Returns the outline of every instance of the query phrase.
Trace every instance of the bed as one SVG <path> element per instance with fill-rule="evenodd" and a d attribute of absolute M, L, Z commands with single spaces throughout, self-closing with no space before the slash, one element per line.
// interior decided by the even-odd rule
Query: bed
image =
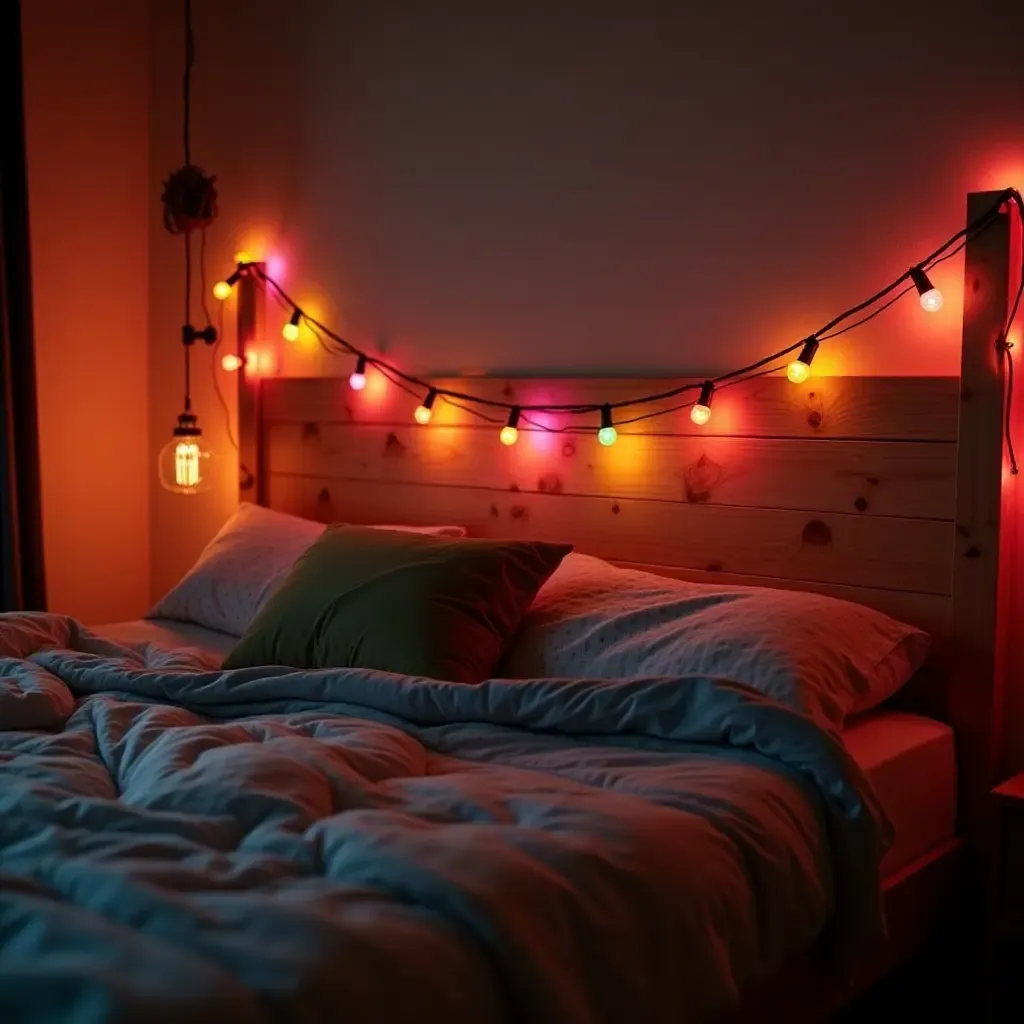
<path fill-rule="evenodd" d="M 85 629 L 56 615 L 0 623 L 7 669 L 0 686 L 0 747 L 7 769 L 0 792 L 1 876 L 8 899 L 0 905 L 0 1002 L 18 1019 L 317 1019 L 560 1020 L 817 1020 L 936 940 L 960 910 L 996 770 L 1007 645 L 1008 582 L 1016 568 L 1014 482 L 1003 486 L 1004 370 L 994 347 L 1006 313 L 1011 260 L 1008 218 L 967 242 L 961 378 L 825 378 L 798 389 L 767 376 L 722 393 L 714 409 L 721 433 L 697 433 L 683 416 L 661 420 L 658 433 L 625 429 L 611 455 L 572 431 L 506 451 L 455 407 L 439 407 L 429 431 L 408 426 L 406 397 L 390 392 L 356 403 L 337 379 L 239 379 L 240 499 L 312 522 L 463 524 L 474 537 L 564 541 L 623 570 L 703 585 L 838 597 L 929 632 L 933 654 L 897 698 L 829 729 L 731 680 L 702 676 L 681 695 L 671 677 L 512 677 L 469 687 L 358 670 L 218 669 L 238 635 L 160 619 Z M 570 401 L 649 390 L 641 381 L 477 379 L 472 388 L 508 399 Z M 244 278 L 238 304 L 238 353 L 263 335 L 263 292 Z M 983 193 L 969 197 L 969 221 L 994 201 Z"/>

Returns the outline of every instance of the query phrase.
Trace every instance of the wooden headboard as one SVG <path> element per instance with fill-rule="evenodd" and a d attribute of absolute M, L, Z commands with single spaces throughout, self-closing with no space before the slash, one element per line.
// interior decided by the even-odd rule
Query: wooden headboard
<path fill-rule="evenodd" d="M 240 380 L 239 408 L 243 498 L 320 521 L 465 525 L 472 535 L 573 541 L 578 550 L 661 574 L 699 580 L 815 590 L 871 605 L 931 632 L 947 679 L 944 713 L 957 730 L 970 791 L 976 795 L 994 778 L 999 697 L 997 599 L 1000 563 L 1016 552 L 999 523 L 1014 489 L 1001 487 L 1004 372 L 996 347 L 1006 316 L 1010 277 L 1009 216 L 966 245 L 962 378 L 815 377 L 798 387 L 783 377 L 764 377 L 719 392 L 709 426 L 693 426 L 686 410 L 620 428 L 618 444 L 604 449 L 596 439 L 595 423 L 553 434 L 521 425 L 519 444 L 508 448 L 497 442 L 501 422 L 485 423 L 439 398 L 430 426 L 413 423 L 411 396 L 381 380 L 353 393 L 342 378 Z M 524 404 L 611 401 L 656 390 L 648 380 L 474 378 L 441 384 Z M 239 308 L 239 352 L 262 332 L 263 294 L 254 277 L 242 280 Z M 970 196 L 968 221 L 993 206 L 995 193 Z"/>

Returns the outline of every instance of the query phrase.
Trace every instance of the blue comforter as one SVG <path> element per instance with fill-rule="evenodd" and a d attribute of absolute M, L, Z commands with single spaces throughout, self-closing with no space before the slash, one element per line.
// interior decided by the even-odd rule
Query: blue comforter
<path fill-rule="evenodd" d="M 122 648 L 99 639 L 66 617 L 0 615 L 0 1021 L 309 1021 L 698 1021 L 727 1008 L 823 931 L 846 950 L 881 930 L 878 868 L 889 830 L 867 784 L 838 741 L 798 715 L 741 686 L 710 678 L 494 681 L 471 687 L 367 671 L 209 670 L 197 653 Z"/>

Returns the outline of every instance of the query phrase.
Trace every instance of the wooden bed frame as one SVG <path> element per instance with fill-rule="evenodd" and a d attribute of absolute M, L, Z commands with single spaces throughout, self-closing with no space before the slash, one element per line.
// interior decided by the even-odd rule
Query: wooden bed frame
<path fill-rule="evenodd" d="M 782 377 L 764 377 L 718 393 L 710 425 L 695 428 L 685 410 L 620 429 L 616 446 L 602 448 L 593 425 L 556 434 L 523 429 L 514 448 L 498 444 L 499 429 L 440 399 L 428 428 L 412 422 L 413 397 L 381 380 L 354 394 L 343 377 L 259 379 L 239 374 L 240 498 L 322 521 L 458 523 L 475 535 L 572 541 L 579 550 L 659 574 L 695 580 L 814 590 L 868 604 L 929 631 L 935 644 L 931 662 L 907 692 L 912 707 L 952 724 L 958 747 L 960 834 L 885 883 L 891 938 L 864 966 L 860 989 L 926 945 L 962 888 L 954 883 L 968 849 L 984 832 L 989 790 L 999 776 L 1002 695 L 1007 684 L 1009 584 L 1018 566 L 1014 480 L 1004 467 L 1005 368 L 997 346 L 1007 314 L 1012 272 L 1010 216 L 1006 213 L 966 245 L 961 374 L 959 378 L 814 377 L 799 387 Z M 650 380 L 473 378 L 441 384 L 522 403 L 610 400 L 653 391 Z M 751 997 L 751 1012 L 760 1019 L 816 1019 L 851 995 L 823 981 L 808 964 L 797 964 L 792 976 Z M 238 354 L 264 336 L 264 293 L 254 277 L 242 277 L 238 308 Z M 968 223 L 993 206 L 997 192 L 968 196 Z"/>

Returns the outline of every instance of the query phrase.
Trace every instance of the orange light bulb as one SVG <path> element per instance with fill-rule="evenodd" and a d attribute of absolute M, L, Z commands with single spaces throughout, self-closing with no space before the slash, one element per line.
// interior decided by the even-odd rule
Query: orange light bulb
<path fill-rule="evenodd" d="M 419 424 L 424 425 L 428 424 L 431 419 L 433 406 L 437 397 L 437 393 L 436 389 L 431 388 L 428 392 L 421 405 L 417 407 L 414 413 L 414 417 Z"/>
<path fill-rule="evenodd" d="M 502 428 L 499 435 L 499 439 L 502 444 L 506 446 L 512 446 L 517 442 L 518 436 L 518 424 L 521 413 L 520 407 L 513 407 L 510 412 L 507 425 Z"/>
<path fill-rule="evenodd" d="M 909 273 L 910 279 L 918 291 L 920 304 L 926 312 L 937 312 L 942 308 L 944 300 L 940 290 L 934 287 L 922 266 L 911 267 Z"/>
<path fill-rule="evenodd" d="M 299 326 L 295 323 L 289 322 L 284 325 L 282 329 L 282 335 L 287 342 L 296 342 L 299 337 Z"/>
<path fill-rule="evenodd" d="M 245 364 L 245 360 L 241 356 L 231 353 L 223 356 L 221 362 L 222 368 L 228 372 L 233 372 L 238 370 Z"/>
<path fill-rule="evenodd" d="M 215 298 L 222 301 L 226 300 L 230 296 L 232 289 L 231 285 L 226 280 L 222 280 L 215 283 L 212 290 Z"/>
<path fill-rule="evenodd" d="M 812 336 L 805 341 L 797 358 L 787 366 L 787 375 L 790 381 L 796 384 L 804 383 L 810 377 L 810 367 L 819 346 L 818 339 Z"/>
<path fill-rule="evenodd" d="M 714 385 L 712 381 L 705 381 L 702 386 L 698 400 L 691 409 L 690 416 L 692 422 L 700 427 L 707 424 L 711 417 L 711 411 L 710 407 L 714 392 Z"/>

